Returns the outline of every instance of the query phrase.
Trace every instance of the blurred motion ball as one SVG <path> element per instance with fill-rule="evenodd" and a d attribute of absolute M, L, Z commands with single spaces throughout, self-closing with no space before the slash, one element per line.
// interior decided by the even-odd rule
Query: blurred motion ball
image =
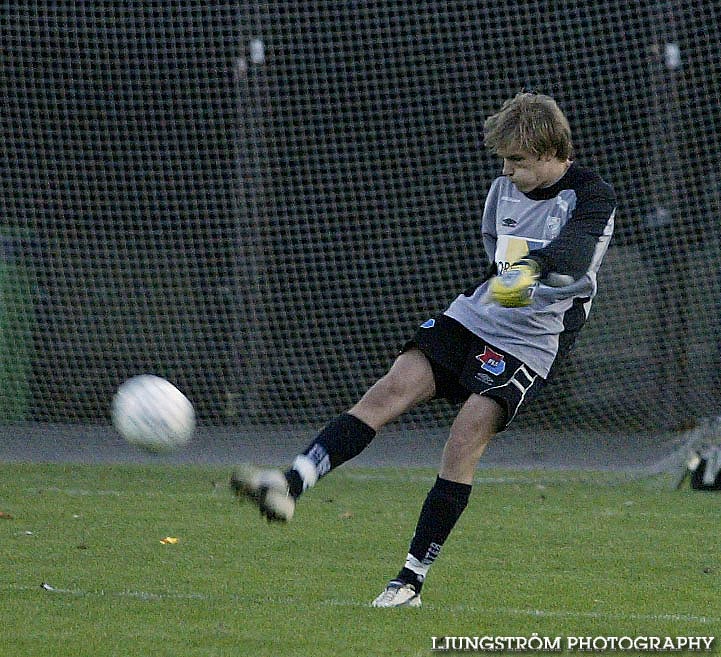
<path fill-rule="evenodd" d="M 186 396 L 170 382 L 156 375 L 145 374 L 131 377 L 119 387 L 112 401 L 111 410 L 112 423 L 119 433 L 131 444 L 149 452 L 158 453 L 172 451 L 184 446 L 191 440 L 195 427 L 195 414 L 193 406 Z"/>

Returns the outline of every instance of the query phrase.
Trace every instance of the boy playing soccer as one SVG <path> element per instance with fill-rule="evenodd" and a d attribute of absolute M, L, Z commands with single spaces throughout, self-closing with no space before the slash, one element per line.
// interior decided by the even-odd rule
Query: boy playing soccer
<path fill-rule="evenodd" d="M 480 284 L 461 294 L 442 312 L 423 323 L 386 373 L 348 411 L 330 421 L 287 470 L 248 470 L 234 473 L 230 483 L 235 492 L 252 500 L 269 520 L 290 521 L 298 498 L 324 475 L 361 452 L 381 428 L 417 404 L 441 397 L 460 407 L 443 450 L 439 473 L 423 504 L 404 565 L 372 604 L 377 607 L 419 606 L 425 577 L 469 500 L 475 468 L 490 438 L 510 425 L 522 404 L 530 399 L 569 349 L 586 320 L 597 289 L 596 276 L 614 229 L 615 198 L 612 188 L 592 171 L 574 162 L 570 126 L 554 99 L 540 94 L 518 93 L 484 122 L 485 145 L 503 161 L 502 175 L 493 181 L 487 196 L 482 221 L 483 242 L 489 265 Z"/>

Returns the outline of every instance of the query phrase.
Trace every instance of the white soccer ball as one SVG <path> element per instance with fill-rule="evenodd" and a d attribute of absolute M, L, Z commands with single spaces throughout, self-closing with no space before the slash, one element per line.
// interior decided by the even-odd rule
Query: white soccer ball
<path fill-rule="evenodd" d="M 130 443 L 145 450 L 156 453 L 172 451 L 186 445 L 190 440 L 195 428 L 195 414 L 193 406 L 186 396 L 170 382 L 156 375 L 145 374 L 131 377 L 119 387 L 112 401 L 111 410 L 112 423 L 121 435 Z"/>

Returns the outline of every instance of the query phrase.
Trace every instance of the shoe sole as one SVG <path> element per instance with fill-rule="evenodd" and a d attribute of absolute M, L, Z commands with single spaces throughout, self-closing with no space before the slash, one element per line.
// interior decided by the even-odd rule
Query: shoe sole
<path fill-rule="evenodd" d="M 395 596 L 391 601 L 395 600 L 397 595 L 401 593 L 406 594 L 411 587 L 407 587 L 405 586 L 399 589 L 398 588 L 390 586 L 370 604 L 375 608 L 411 607 L 421 607 L 421 599 L 420 594 L 414 591 L 414 595 L 404 601 L 397 604 L 376 604 L 380 601 L 391 591 L 395 591 Z"/>
<path fill-rule="evenodd" d="M 422 605 L 420 597 L 415 597 L 405 602 L 397 605 L 378 605 L 372 604 L 371 606 L 375 608 L 401 608 L 405 607 L 410 608 L 420 608 Z"/>

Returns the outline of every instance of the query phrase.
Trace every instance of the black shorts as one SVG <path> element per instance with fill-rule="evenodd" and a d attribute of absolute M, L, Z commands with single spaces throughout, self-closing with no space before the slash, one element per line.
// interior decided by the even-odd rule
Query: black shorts
<path fill-rule="evenodd" d="M 455 320 L 445 315 L 440 315 L 423 322 L 412 339 L 405 344 L 402 353 L 416 347 L 429 359 L 433 370 L 437 397 L 455 404 L 464 403 L 472 393 L 488 396 L 499 402 L 506 411 L 504 429 L 511 423 L 523 402 L 528 400 L 541 387 L 543 379 L 521 361 L 489 344 Z"/>

